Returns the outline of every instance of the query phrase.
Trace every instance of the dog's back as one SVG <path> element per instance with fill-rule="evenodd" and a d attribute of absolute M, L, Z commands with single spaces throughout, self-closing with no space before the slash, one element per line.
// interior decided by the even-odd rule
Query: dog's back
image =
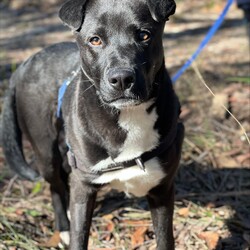
<path fill-rule="evenodd" d="M 35 145 L 34 137 L 34 133 L 43 137 L 44 125 L 52 133 L 56 133 L 56 130 L 52 131 L 49 125 L 45 123 L 50 117 L 52 126 L 56 119 L 55 108 L 57 104 L 57 96 L 58 88 L 69 75 L 78 67 L 79 54 L 77 47 L 74 43 L 61 43 L 56 45 L 51 46 L 36 54 L 20 65 L 16 71 L 12 76 L 10 82 L 10 87 L 8 91 L 4 102 L 2 134 L 2 140 L 5 157 L 9 166 L 20 176 L 26 179 L 34 181 L 39 177 L 39 173 L 31 168 L 26 162 L 23 155 L 22 144 L 22 136 L 23 132 Z"/>

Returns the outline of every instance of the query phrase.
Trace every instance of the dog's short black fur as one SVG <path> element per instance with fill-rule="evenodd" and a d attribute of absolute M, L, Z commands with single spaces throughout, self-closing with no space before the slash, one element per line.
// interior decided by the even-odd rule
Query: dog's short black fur
<path fill-rule="evenodd" d="M 52 46 L 38 53 L 22 64 L 12 76 L 10 88 L 5 101 L 3 115 L 3 140 L 5 156 L 10 167 L 22 177 L 34 181 L 41 176 L 50 183 L 53 206 L 55 211 L 55 229 L 64 232 L 70 231 L 70 249 L 87 249 L 89 232 L 96 194 L 101 187 L 109 184 L 113 187 L 138 196 L 146 195 L 149 202 L 159 250 L 174 249 L 172 222 L 174 197 L 173 180 L 179 161 L 184 131 L 182 124 L 178 122 L 180 109 L 178 100 L 173 90 L 171 81 L 165 67 L 162 36 L 165 23 L 175 10 L 175 2 L 171 0 L 122 0 L 118 1 L 108 0 L 70 0 L 63 5 L 59 14 L 62 21 L 72 29 L 76 38 L 77 46 L 73 43 L 63 43 Z M 63 99 L 62 113 L 60 118 L 56 118 L 58 88 L 64 81 L 72 76 L 72 71 L 76 74 L 69 85 Z M 26 136 L 31 143 L 35 153 L 35 163 L 29 166 L 25 161 L 22 150 L 22 133 Z M 67 211 L 69 204 L 69 192 L 68 177 L 70 173 L 70 204 L 71 224 L 67 216 Z M 68 161 L 65 157 L 69 146 Z M 125 165 L 124 169 L 114 167 Z"/>

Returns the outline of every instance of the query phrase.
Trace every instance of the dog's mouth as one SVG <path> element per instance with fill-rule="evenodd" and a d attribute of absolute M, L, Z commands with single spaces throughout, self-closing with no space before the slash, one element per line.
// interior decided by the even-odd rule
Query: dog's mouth
<path fill-rule="evenodd" d="M 147 101 L 152 98 L 151 89 L 152 89 L 151 85 L 143 81 L 137 81 L 131 88 L 123 89 L 117 89 L 104 82 L 103 83 L 97 93 L 98 93 L 99 97 L 103 104 L 119 109 L 124 108 L 136 106 Z M 150 88 L 148 87 L 146 86 L 150 86 Z"/>
<path fill-rule="evenodd" d="M 102 102 L 107 105 L 119 109 L 127 108 L 139 105 L 150 100 L 151 99 L 155 97 L 153 92 L 153 88 L 152 88 L 147 92 L 142 92 L 138 91 L 137 93 L 125 93 L 118 95 L 105 95 L 100 92 L 99 91 L 99 96 Z"/>
<path fill-rule="evenodd" d="M 115 98 L 111 100 L 105 100 L 103 97 L 102 100 L 103 102 L 108 105 L 111 106 L 118 108 L 118 109 L 130 107 L 140 105 L 143 101 L 137 98 L 125 97 L 118 97 L 120 98 Z"/>

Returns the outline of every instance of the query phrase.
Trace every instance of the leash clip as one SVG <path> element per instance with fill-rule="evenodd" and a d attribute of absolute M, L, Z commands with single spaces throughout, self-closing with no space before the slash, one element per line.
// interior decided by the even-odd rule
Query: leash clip
<path fill-rule="evenodd" d="M 145 172 L 145 167 L 144 163 L 141 158 L 136 158 L 135 161 L 137 165 L 141 170 Z"/>

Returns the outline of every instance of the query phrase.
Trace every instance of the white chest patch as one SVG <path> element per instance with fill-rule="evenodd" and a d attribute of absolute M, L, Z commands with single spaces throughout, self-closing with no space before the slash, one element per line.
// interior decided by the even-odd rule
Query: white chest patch
<path fill-rule="evenodd" d="M 157 116 L 155 108 L 149 114 L 147 110 L 154 102 L 147 102 L 149 103 L 142 104 L 129 109 L 126 109 L 121 111 L 118 123 L 127 133 L 127 137 L 123 146 L 121 152 L 115 160 L 116 162 L 120 162 L 135 158 L 140 156 L 143 152 L 149 151 L 158 146 L 159 140 L 159 136 L 158 131 L 154 130 L 154 126 L 158 116 Z"/>
<path fill-rule="evenodd" d="M 151 102 L 145 103 L 132 108 L 121 110 L 120 116 L 118 122 L 120 127 L 124 129 L 127 133 L 127 137 L 121 150 L 119 155 L 113 160 L 110 157 L 97 163 L 92 169 L 92 171 L 99 171 L 106 168 L 109 165 L 113 163 L 117 163 L 134 159 L 142 155 L 144 152 L 149 151 L 157 147 L 159 142 L 159 133 L 153 128 L 157 119 L 156 109 L 154 109 L 148 114 L 147 109 L 153 104 L 152 100 Z M 103 174 L 92 182 L 96 184 L 105 184 L 109 183 L 114 188 L 127 193 L 131 193 L 137 196 L 145 196 L 149 190 L 158 184 L 164 176 L 164 174 L 160 166 L 159 159 L 155 158 L 145 162 L 145 172 L 137 166 L 130 167 L 126 169 L 110 172 Z"/>

